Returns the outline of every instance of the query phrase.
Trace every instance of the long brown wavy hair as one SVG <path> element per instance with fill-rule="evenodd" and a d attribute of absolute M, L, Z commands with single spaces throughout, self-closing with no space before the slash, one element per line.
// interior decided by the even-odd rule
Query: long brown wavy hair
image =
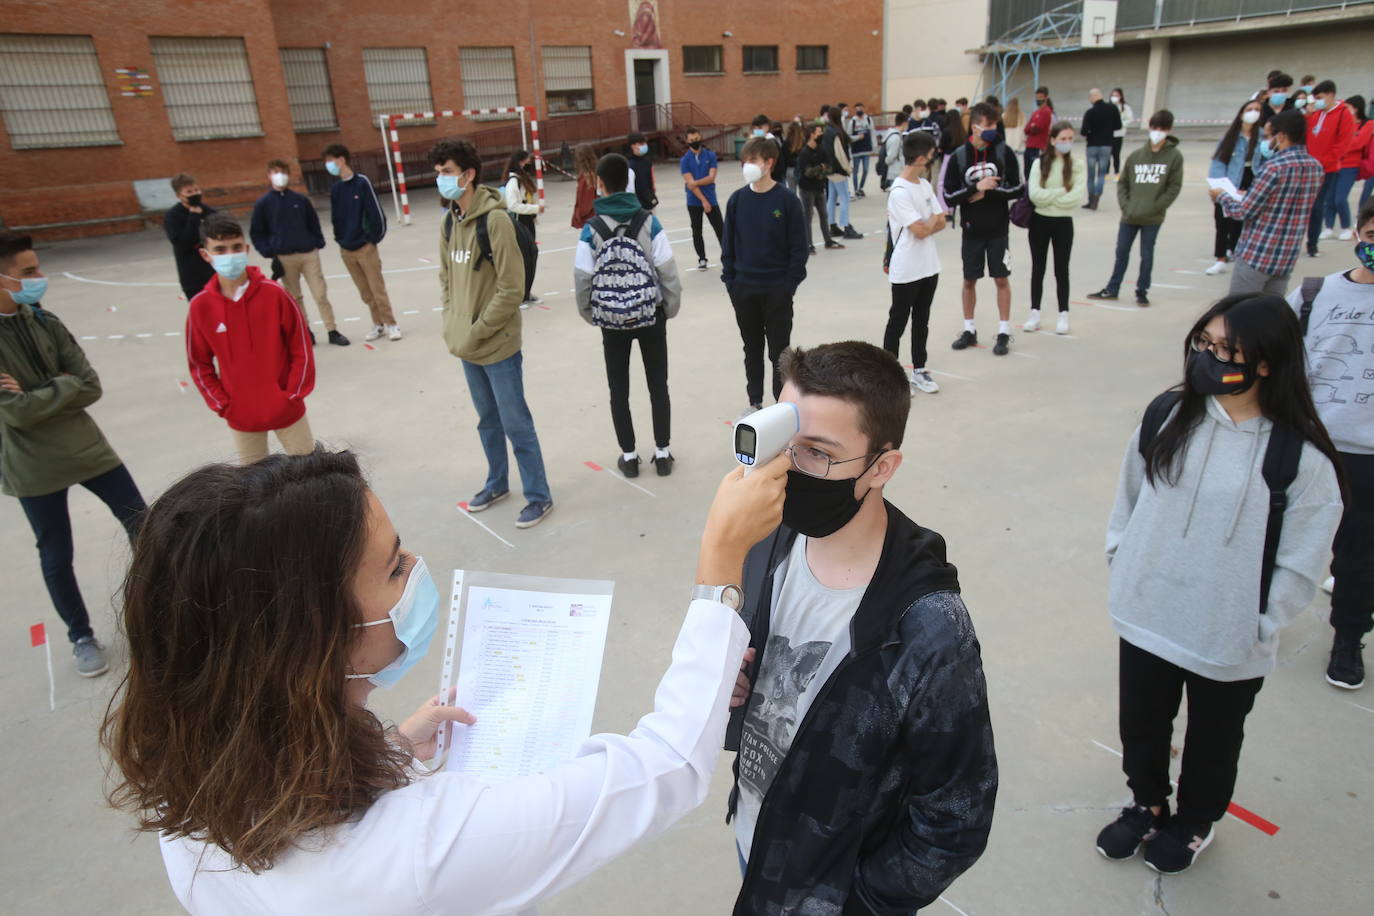
<path fill-rule="evenodd" d="M 1063 120 L 1058 120 L 1050 127 L 1049 136 L 1049 142 L 1040 159 L 1040 187 L 1045 188 L 1055 161 L 1062 159 L 1063 167 L 1062 173 L 1064 189 L 1068 191 L 1072 189 L 1074 166 L 1072 153 L 1060 154 L 1054 147 L 1053 138 L 1058 136 L 1064 130 L 1073 128 L 1072 124 Z"/>
<path fill-rule="evenodd" d="M 120 780 L 107 795 L 112 806 L 136 813 L 140 830 L 200 840 L 220 847 L 254 873 L 268 869 L 306 833 L 341 823 L 370 806 L 380 795 L 408 783 L 409 754 L 393 743 L 374 714 L 350 702 L 346 694 L 349 653 L 361 614 L 352 590 L 366 534 L 367 487 L 354 455 L 317 449 L 309 456 L 274 456 L 245 467 L 217 464 L 194 471 L 167 490 L 148 511 L 122 589 L 122 620 L 130 651 L 130 666 L 107 710 L 100 737 Z"/>

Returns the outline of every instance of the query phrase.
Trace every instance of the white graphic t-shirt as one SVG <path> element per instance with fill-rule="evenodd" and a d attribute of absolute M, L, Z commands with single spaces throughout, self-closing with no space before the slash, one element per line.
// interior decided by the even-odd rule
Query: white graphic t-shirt
<path fill-rule="evenodd" d="M 739 801 L 734 822 L 737 840 L 745 859 L 749 857 L 753 834 L 762 802 L 818 689 L 825 683 L 851 648 L 850 622 L 867 588 L 831 589 L 821 584 L 810 570 L 806 558 L 807 537 L 798 535 L 788 557 L 775 576 L 775 599 L 762 666 L 756 678 L 742 729 L 739 756 Z"/>

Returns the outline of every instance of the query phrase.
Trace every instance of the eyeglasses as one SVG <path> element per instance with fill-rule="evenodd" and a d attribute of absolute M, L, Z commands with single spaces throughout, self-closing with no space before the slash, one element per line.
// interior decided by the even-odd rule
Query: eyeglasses
<path fill-rule="evenodd" d="M 1191 339 L 1191 347 L 1193 351 L 1199 353 L 1210 350 L 1214 358 L 1220 362 L 1228 364 L 1233 361 L 1235 354 L 1227 344 L 1211 341 L 1204 333 L 1198 333 Z"/>
<path fill-rule="evenodd" d="M 811 477 L 826 478 L 833 466 L 849 463 L 884 454 L 886 449 L 849 459 L 835 460 L 821 450 L 807 446 L 789 446 L 785 450 L 789 452 L 793 465 L 798 471 Z"/>

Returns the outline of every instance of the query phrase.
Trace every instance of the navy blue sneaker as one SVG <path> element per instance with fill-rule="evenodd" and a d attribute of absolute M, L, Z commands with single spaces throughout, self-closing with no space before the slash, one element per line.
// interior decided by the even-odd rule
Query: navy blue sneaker
<path fill-rule="evenodd" d="M 516 527 L 521 529 L 533 527 L 541 522 L 552 510 L 554 505 L 552 501 L 529 503 L 521 512 L 517 520 Z"/>
<path fill-rule="evenodd" d="M 496 503 L 501 501 L 509 496 L 509 489 L 497 492 L 484 488 L 469 500 L 467 507 L 468 511 L 474 513 L 483 511 Z"/>

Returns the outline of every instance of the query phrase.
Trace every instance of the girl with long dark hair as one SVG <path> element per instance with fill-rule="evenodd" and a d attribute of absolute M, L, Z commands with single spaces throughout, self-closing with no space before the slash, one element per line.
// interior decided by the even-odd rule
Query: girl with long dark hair
<path fill-rule="evenodd" d="M 1039 158 L 1038 170 L 1028 171 L 1026 178 L 1028 197 L 1034 209 L 1028 229 L 1028 238 L 1032 260 L 1030 317 L 1023 327 L 1026 332 L 1038 331 L 1040 324 L 1044 282 L 1050 248 L 1052 244 L 1058 308 L 1056 334 L 1069 334 L 1069 266 L 1074 234 L 1073 213 L 1086 197 L 1086 164 L 1072 154 L 1075 130 L 1069 122 L 1057 121 L 1049 129 L 1049 146 Z"/>
<path fill-rule="evenodd" d="M 509 157 L 507 167 L 508 179 L 504 187 L 503 194 L 507 210 L 516 215 L 519 222 L 529 233 L 531 238 L 536 238 L 536 217 L 544 211 L 544 205 L 537 200 L 537 188 L 534 175 L 534 160 L 528 151 L 522 149 L 514 151 Z M 527 276 L 523 307 L 540 301 L 532 294 L 533 274 Z"/>
<path fill-rule="evenodd" d="M 1294 312 L 1281 297 L 1240 295 L 1223 298 L 1195 323 L 1184 342 L 1184 374 L 1175 408 L 1142 450 L 1138 428 L 1127 449 L 1106 540 L 1112 621 L 1119 637 L 1119 719 L 1124 769 L 1134 800 L 1097 837 L 1097 849 L 1110 860 L 1131 858 L 1143 842 L 1146 864 L 1163 875 L 1184 871 L 1213 839 L 1214 823 L 1226 813 L 1235 783 L 1245 721 L 1265 678 L 1274 669 L 1279 632 L 1310 603 L 1327 563 L 1342 508 L 1337 453 L 1317 414 L 1307 382 L 1302 337 Z M 1296 478 L 1287 488 L 1287 505 L 1267 599 L 1261 607 L 1261 572 L 1270 498 L 1262 472 L 1269 440 L 1278 425 L 1302 438 Z M 1189 706 L 1176 813 L 1170 816 L 1170 744 L 1174 721 L 1185 689 Z"/>
<path fill-rule="evenodd" d="M 571 224 L 572 228 L 579 229 L 596 216 L 594 202 L 597 196 L 597 178 L 596 169 L 599 158 L 593 145 L 583 143 L 577 146 L 574 151 L 574 163 L 577 183 L 574 206 Z"/>
<path fill-rule="evenodd" d="M 1243 191 L 1251 186 L 1260 158 L 1260 122 L 1263 104 L 1258 100 L 1251 100 L 1242 104 L 1216 149 L 1209 166 L 1208 178 L 1229 178 L 1236 188 Z M 1231 253 L 1238 243 L 1243 221 L 1227 217 L 1218 202 L 1214 202 L 1214 264 L 1205 270 L 1206 275 L 1217 275 L 1225 272 Z"/>

